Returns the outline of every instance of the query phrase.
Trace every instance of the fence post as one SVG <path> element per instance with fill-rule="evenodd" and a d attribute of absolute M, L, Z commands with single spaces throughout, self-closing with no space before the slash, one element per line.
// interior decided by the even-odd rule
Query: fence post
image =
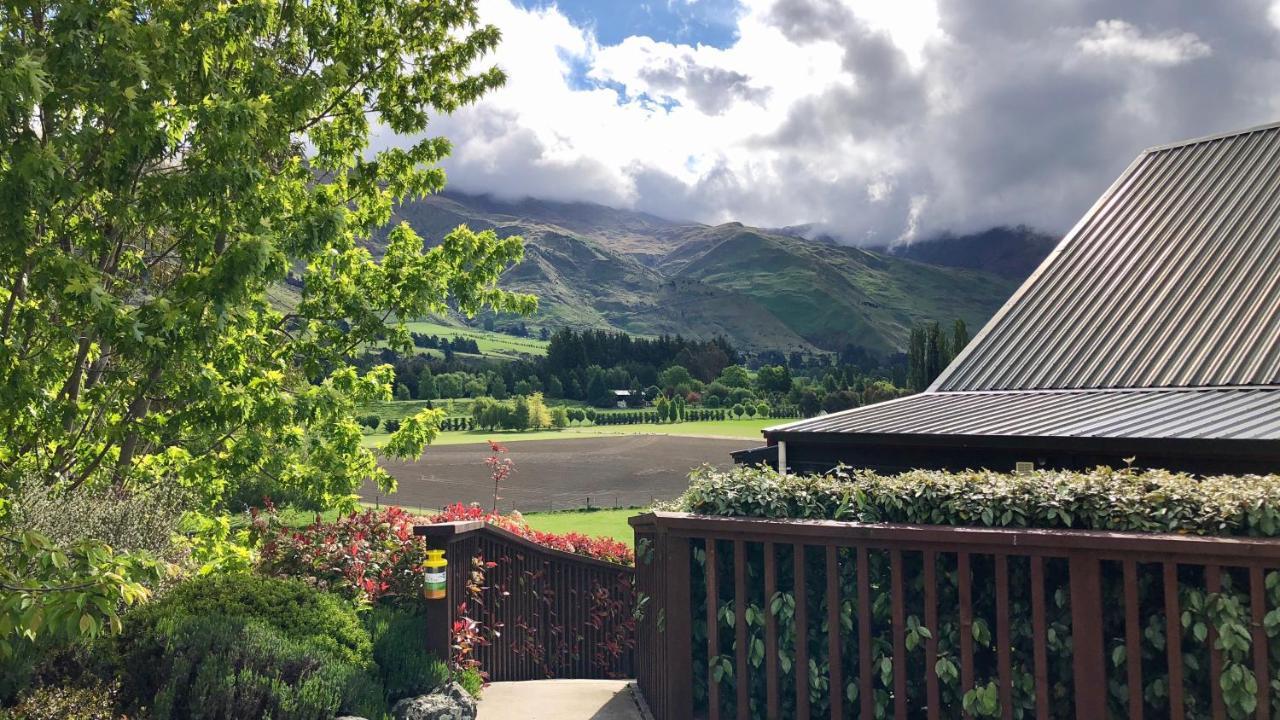
<path fill-rule="evenodd" d="M 447 575 L 445 598 L 441 600 L 424 600 L 425 605 L 426 647 L 429 653 L 445 663 L 449 663 L 451 646 L 451 609 L 456 600 L 452 578 L 455 574 L 450 571 Z M 428 549 L 438 549 L 445 550 L 445 558 L 451 564 L 460 560 L 456 558 L 450 558 L 449 543 L 447 539 L 429 537 L 426 542 Z"/>
<path fill-rule="evenodd" d="M 1069 559 L 1070 595 L 1073 653 L 1073 678 L 1077 718 L 1101 718 L 1107 715 L 1107 684 L 1102 621 L 1102 601 L 1099 558 L 1072 554 Z"/>

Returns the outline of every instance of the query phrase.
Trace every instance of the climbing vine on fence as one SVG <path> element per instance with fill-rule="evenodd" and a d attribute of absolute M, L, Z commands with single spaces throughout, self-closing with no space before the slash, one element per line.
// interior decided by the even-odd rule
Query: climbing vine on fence
<path fill-rule="evenodd" d="M 889 477 L 860 473 L 824 478 L 781 478 L 767 470 L 739 468 L 729 472 L 699 470 L 676 509 L 709 514 L 994 526 L 1047 527 L 1273 536 L 1280 532 L 1280 476 L 1200 479 L 1168 473 L 1101 469 L 1088 473 L 999 474 L 918 472 Z M 856 716 L 862 673 L 870 674 L 875 717 L 892 717 L 895 673 L 904 672 L 910 707 L 922 706 L 929 672 L 938 678 L 943 717 L 998 717 L 1001 713 L 997 679 L 995 560 L 991 556 L 971 555 L 974 667 L 973 689 L 961 691 L 958 560 L 953 553 L 937 553 L 935 569 L 938 616 L 933 628 L 924 623 L 924 554 L 904 551 L 901 578 L 905 607 L 905 667 L 894 667 L 891 613 L 891 568 L 888 551 L 868 550 L 869 665 L 860 666 L 856 551 L 846 547 L 837 550 L 838 619 L 842 653 L 833 659 L 828 651 L 826 548 L 776 545 L 777 594 L 764 598 L 763 543 L 746 542 L 745 550 L 747 647 L 750 715 L 763 717 L 765 706 L 765 622 L 772 613 L 779 629 L 780 698 L 784 717 L 794 717 L 797 642 L 808 644 L 808 700 L 814 717 L 827 715 L 833 695 L 840 694 L 847 716 Z M 1280 572 L 1264 574 L 1264 630 L 1271 662 L 1267 678 L 1254 676 L 1249 575 L 1246 569 L 1222 568 L 1220 592 L 1208 592 L 1204 568 L 1182 564 L 1176 575 L 1185 716 L 1193 720 L 1213 717 L 1210 683 L 1218 681 L 1227 718 L 1254 718 L 1259 683 L 1280 687 Z M 1137 564 L 1137 582 L 1142 633 L 1138 648 L 1125 643 L 1123 573 L 1119 562 L 1103 562 L 1103 625 L 1108 661 L 1106 690 L 1112 716 L 1128 716 L 1128 663 L 1141 663 L 1145 716 L 1162 717 L 1170 715 L 1163 565 Z M 694 701 L 705 709 L 710 682 L 718 682 L 722 717 L 736 713 L 737 672 L 732 542 L 717 541 L 716 649 L 707 651 L 706 543 L 694 541 L 693 558 Z M 1050 717 L 1073 718 L 1070 594 L 1066 560 L 1046 559 L 1044 567 Z M 1012 716 L 1034 718 L 1035 699 L 1030 558 L 1008 558 Z M 803 552 L 806 587 L 794 586 L 795 552 Z M 925 644 L 932 637 L 938 641 L 938 659 L 932 668 L 925 667 Z M 1221 674 L 1210 677 L 1210 647 L 1221 651 Z M 840 663 L 842 688 L 828 688 L 831 663 Z M 803 603 L 809 621 L 798 633 L 794 623 L 798 605 Z M 1280 717 L 1280 694 L 1272 693 L 1271 717 Z"/>

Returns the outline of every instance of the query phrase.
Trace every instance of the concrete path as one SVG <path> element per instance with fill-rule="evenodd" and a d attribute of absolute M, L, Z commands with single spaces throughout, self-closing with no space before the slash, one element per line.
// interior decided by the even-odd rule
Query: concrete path
<path fill-rule="evenodd" d="M 627 680 L 543 680 L 539 681 L 493 683 L 484 690 L 478 705 L 478 720 L 645 720 Z"/>

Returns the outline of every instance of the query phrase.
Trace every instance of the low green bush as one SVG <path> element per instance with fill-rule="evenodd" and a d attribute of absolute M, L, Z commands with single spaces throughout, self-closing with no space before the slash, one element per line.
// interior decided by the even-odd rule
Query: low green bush
<path fill-rule="evenodd" d="M 275 628 L 284 637 L 291 639 L 311 639 L 321 648 L 347 663 L 367 666 L 371 661 L 371 642 L 352 605 L 339 596 L 319 591 L 301 580 L 272 578 L 249 574 L 225 574 L 199 577 L 183 583 L 160 599 L 128 614 L 119 644 L 126 647 L 146 642 L 146 634 L 163 619 L 190 616 L 222 615 L 226 617 L 252 619 Z"/>
<path fill-rule="evenodd" d="M 473 698 L 480 698 L 485 682 L 484 677 L 478 669 L 474 668 L 468 668 L 460 671 L 455 679 Z"/>
<path fill-rule="evenodd" d="M 352 605 L 339 597 L 316 590 L 301 581 L 233 574 L 198 578 L 185 582 L 157 601 L 125 615 L 123 632 L 113 642 L 110 655 L 122 685 L 122 705 L 132 710 L 145 709 L 154 720 L 169 718 L 229 718 L 270 717 L 274 720 L 332 718 L 340 711 L 378 718 L 385 712 L 384 694 L 373 663 L 372 644 Z"/>
<path fill-rule="evenodd" d="M 450 680 L 448 665 L 428 652 L 425 644 L 426 622 L 424 616 L 404 611 L 380 607 L 368 611 L 362 619 L 369 631 L 373 645 L 373 653 L 389 705 L 400 699 L 432 692 Z"/>
<path fill-rule="evenodd" d="M 810 705 L 815 716 L 827 714 L 833 694 L 843 695 L 846 708 L 860 704 L 860 675 L 869 674 L 876 717 L 893 713 L 895 673 L 905 672 L 908 703 L 923 702 L 925 677 L 932 672 L 938 680 L 941 718 L 1000 717 L 996 662 L 998 657 L 997 563 L 992 555 L 972 553 L 970 572 L 975 684 L 967 690 L 960 685 L 959 568 L 957 554 L 938 551 L 933 570 L 938 601 L 936 624 L 924 625 L 924 554 L 904 550 L 897 578 L 887 550 L 867 549 L 867 577 L 861 579 L 853 548 L 836 548 L 833 579 L 822 547 L 780 543 L 774 546 L 777 593 L 764 597 L 765 544 L 746 539 L 739 559 L 735 542 L 718 541 L 715 606 L 708 609 L 706 541 L 694 541 L 690 600 L 694 640 L 693 698 L 702 710 L 709 701 L 708 675 L 720 682 L 721 716 L 734 715 L 738 681 L 748 682 L 749 714 L 762 714 L 764 704 L 763 654 L 766 617 L 774 615 L 778 628 L 780 687 L 794 688 L 796 647 L 803 641 L 809 648 Z M 1084 472 L 991 473 L 914 471 L 888 477 L 868 472 L 837 473 L 826 477 L 787 476 L 757 468 L 736 468 L 729 471 L 699 470 L 672 509 L 710 515 L 998 527 L 1016 527 L 1280 537 L 1280 475 L 1200 478 L 1167 472 L 1101 469 Z M 1280 572 L 1266 571 L 1261 591 L 1269 668 L 1257 677 L 1252 664 L 1252 581 L 1246 568 L 1222 567 L 1222 592 L 1208 592 L 1205 569 L 1185 564 L 1176 567 L 1178 616 L 1172 620 L 1184 654 L 1183 715 L 1192 720 L 1224 717 L 1212 708 L 1210 683 L 1219 683 L 1226 718 L 1255 717 L 1258 686 L 1280 684 Z M 1142 667 L 1142 709 L 1146 718 L 1171 716 L 1163 564 L 1138 562 L 1135 573 L 1141 634 L 1136 645 L 1127 642 L 1124 580 L 1119 561 L 1103 562 L 1101 624 L 1106 654 L 1108 716 L 1129 716 L 1128 668 L 1134 663 Z M 1063 557 L 1043 560 L 1048 665 L 1037 669 L 1032 656 L 1032 560 L 1015 554 L 1007 559 L 1012 717 L 1031 717 L 1035 708 L 1034 671 L 1045 673 L 1050 696 L 1049 718 L 1074 718 L 1069 565 Z M 747 642 L 751 672 L 746 680 L 735 677 L 735 570 L 745 566 Z M 844 641 L 839 658 L 829 656 L 827 619 L 834 608 L 843 637 L 852 638 L 860 623 L 855 599 L 862 583 L 869 589 L 871 638 Z M 894 581 L 904 589 L 905 628 L 895 628 L 889 602 Z M 719 623 L 720 648 L 707 653 L 707 614 Z M 897 632 L 906 634 L 905 670 L 892 657 Z M 926 668 L 924 646 L 929 638 L 937 640 L 937 664 Z M 831 663 L 842 665 L 843 688 L 828 687 Z M 795 712 L 795 696 L 783 691 L 782 716 Z M 841 603 L 829 609 L 825 587 L 834 582 Z M 1210 676 L 1211 649 L 1220 650 L 1221 674 Z M 1280 718 L 1280 696 L 1274 692 L 1266 716 Z M 797 588 L 794 569 L 798 561 L 805 567 L 806 586 Z M 862 665 L 861 642 L 870 643 L 870 666 Z M 807 610 L 808 626 L 795 627 L 800 605 Z"/>
<path fill-rule="evenodd" d="M 1017 474 L 982 471 L 950 472 L 920 470 L 885 476 L 867 471 L 841 472 L 826 476 L 780 475 L 769 469 L 740 466 L 728 471 L 705 468 L 693 472 L 688 490 L 670 506 L 681 511 L 713 515 L 844 520 L 849 521 L 1150 532 L 1175 532 L 1207 535 L 1280 536 L 1280 475 L 1200 478 L 1166 471 L 1099 468 L 1085 472 L 1045 471 Z"/>
<path fill-rule="evenodd" d="M 328 720 L 346 712 L 376 718 L 385 715 L 383 692 L 371 669 L 337 659 L 314 638 L 290 639 L 265 621 L 209 615 L 165 617 L 151 630 L 164 641 L 162 654 L 155 656 L 143 648 L 122 654 L 126 706 L 154 720 L 233 720 L 239 718 L 271 718 L 275 720 Z"/>

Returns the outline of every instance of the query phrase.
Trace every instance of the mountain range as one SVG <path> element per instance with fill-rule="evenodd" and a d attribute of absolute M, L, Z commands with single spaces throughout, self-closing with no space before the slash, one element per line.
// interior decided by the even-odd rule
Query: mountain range
<path fill-rule="evenodd" d="M 525 260 L 506 274 L 502 286 L 539 296 L 539 311 L 525 322 L 532 327 L 612 328 L 639 335 L 676 334 L 704 338 L 722 334 L 742 349 L 811 352 L 837 350 L 851 344 L 881 355 L 903 350 L 912 324 L 923 321 L 963 319 L 974 331 L 987 320 L 1052 246 L 1052 238 L 1025 228 L 997 228 L 978 236 L 948 237 L 929 242 L 876 250 L 841 245 L 828 239 L 807 239 L 797 232 L 756 228 L 734 223 L 711 225 L 670 220 L 648 214 L 587 203 L 565 203 L 530 199 L 514 201 L 450 192 L 399 206 L 395 218 L 409 223 L 423 238 L 439 239 L 459 224 L 525 238 Z"/>

